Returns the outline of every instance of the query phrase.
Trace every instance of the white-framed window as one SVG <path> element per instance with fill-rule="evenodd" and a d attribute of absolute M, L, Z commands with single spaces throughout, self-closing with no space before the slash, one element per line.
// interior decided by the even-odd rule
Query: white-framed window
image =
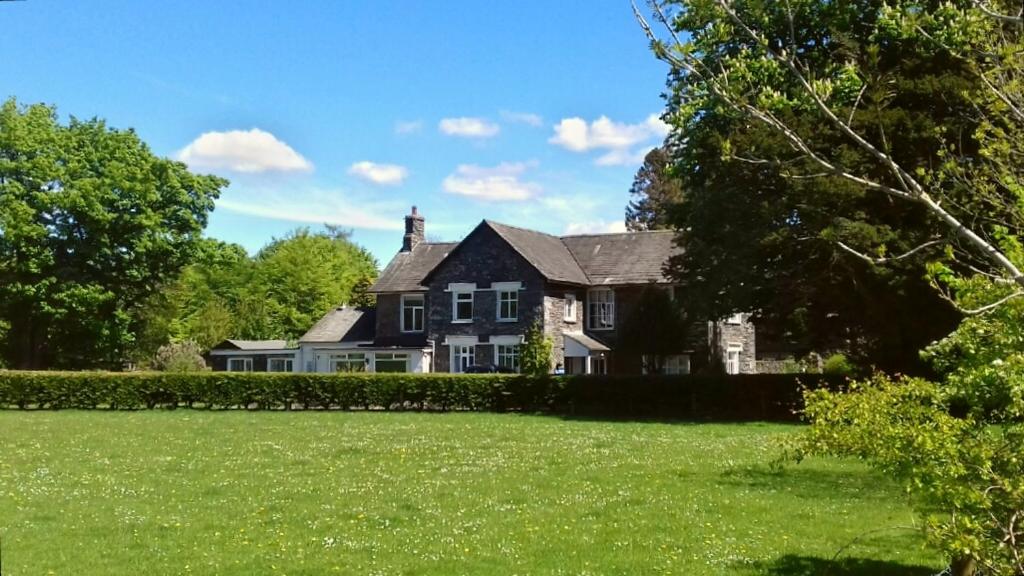
<path fill-rule="evenodd" d="M 739 325 L 743 323 L 743 313 L 736 313 L 731 315 L 726 319 L 726 323 L 732 325 Z"/>
<path fill-rule="evenodd" d="M 452 344 L 452 362 L 451 371 L 458 373 L 464 372 L 466 368 L 475 364 L 475 344 Z"/>
<path fill-rule="evenodd" d="M 510 290 L 502 289 L 497 290 L 497 321 L 513 322 L 518 320 L 518 297 L 519 293 L 518 289 L 512 289 Z"/>
<path fill-rule="evenodd" d="M 476 285 L 471 283 L 453 283 L 449 285 L 448 289 L 452 294 L 452 322 L 457 323 L 469 323 L 473 321 L 473 309 L 474 293 L 476 289 Z"/>
<path fill-rule="evenodd" d="M 690 370 L 690 360 L 689 355 L 683 354 L 677 355 L 669 355 L 661 358 L 660 374 L 671 375 L 689 374 Z M 645 354 L 642 358 L 642 370 L 644 374 L 650 374 L 655 372 L 655 366 L 656 358 Z"/>
<path fill-rule="evenodd" d="M 374 359 L 375 363 L 374 370 L 379 373 L 401 373 L 408 372 L 408 359 L 409 355 L 406 353 L 376 353 Z"/>
<path fill-rule="evenodd" d="M 495 344 L 495 351 L 496 365 L 509 368 L 518 373 L 520 368 L 519 361 L 519 344 Z"/>
<path fill-rule="evenodd" d="M 576 295 L 571 293 L 566 293 L 564 300 L 564 321 L 573 323 L 577 321 L 577 304 Z"/>
<path fill-rule="evenodd" d="M 270 358 L 268 361 L 268 372 L 293 372 L 294 360 L 291 358 Z"/>
<path fill-rule="evenodd" d="M 725 366 L 727 374 L 740 374 L 740 355 L 743 349 L 741 344 L 731 343 L 728 346 L 726 351 Z"/>
<path fill-rule="evenodd" d="M 347 353 L 345 354 L 335 354 L 331 356 L 331 368 L 333 372 L 365 372 L 367 368 L 366 365 L 366 353 Z"/>
<path fill-rule="evenodd" d="M 588 310 L 587 327 L 592 330 L 609 330 L 614 328 L 614 293 L 612 289 L 602 288 L 588 291 Z"/>
<path fill-rule="evenodd" d="M 686 354 L 681 354 L 679 355 L 672 355 L 665 358 L 663 369 L 664 374 L 671 375 L 675 375 L 690 374 L 690 357 Z"/>
<path fill-rule="evenodd" d="M 241 358 L 228 358 L 227 363 L 227 370 L 231 372 L 253 372 L 253 361 L 251 357 L 243 357 Z"/>
<path fill-rule="evenodd" d="M 425 300 L 423 294 L 403 294 L 401 297 L 401 325 L 400 327 L 402 332 L 422 332 L 424 328 Z"/>

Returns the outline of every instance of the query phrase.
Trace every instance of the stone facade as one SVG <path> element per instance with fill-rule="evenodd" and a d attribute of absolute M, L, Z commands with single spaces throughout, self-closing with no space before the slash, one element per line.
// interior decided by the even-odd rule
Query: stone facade
<path fill-rule="evenodd" d="M 714 357 L 726 363 L 730 348 L 739 348 L 739 372 L 744 374 L 757 373 L 755 326 L 750 320 L 750 314 L 736 314 L 734 320 L 728 319 L 715 322 L 709 322 L 709 344 Z"/>
<path fill-rule="evenodd" d="M 545 287 L 546 280 L 537 270 L 492 230 L 484 227 L 478 229 L 461 243 L 458 248 L 433 271 L 428 279 L 427 338 L 436 342 L 435 370 L 445 372 L 450 370 L 451 348 L 445 344 L 448 337 L 477 336 L 478 342 L 475 351 L 475 363 L 480 364 L 495 363 L 494 345 L 490 340 L 491 336 L 522 336 L 536 320 L 543 318 Z M 497 282 L 522 282 L 522 289 L 518 291 L 517 321 L 501 321 L 497 320 L 498 294 L 491 285 Z M 475 284 L 472 322 L 453 322 L 453 294 L 449 290 L 449 284 Z"/>

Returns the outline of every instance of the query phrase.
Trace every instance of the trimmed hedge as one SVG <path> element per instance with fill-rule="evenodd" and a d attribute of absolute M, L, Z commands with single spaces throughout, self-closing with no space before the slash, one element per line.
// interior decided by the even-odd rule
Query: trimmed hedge
<path fill-rule="evenodd" d="M 0 408 L 41 409 L 134 409 L 177 408 L 289 410 L 294 409 L 368 409 L 514 411 L 546 412 L 578 416 L 753 420 L 797 420 L 803 388 L 841 387 L 845 379 L 818 375 L 650 376 L 564 376 L 417 374 L 279 374 L 216 372 L 190 373 L 29 372 L 0 370 Z"/>

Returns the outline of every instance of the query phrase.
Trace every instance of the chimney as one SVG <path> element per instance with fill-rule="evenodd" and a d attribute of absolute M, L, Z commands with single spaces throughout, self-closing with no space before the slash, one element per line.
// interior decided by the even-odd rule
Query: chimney
<path fill-rule="evenodd" d="M 403 239 L 402 251 L 407 252 L 412 251 L 414 247 L 425 240 L 425 226 L 423 216 L 418 214 L 416 205 L 411 207 L 411 214 L 405 216 L 405 233 Z"/>

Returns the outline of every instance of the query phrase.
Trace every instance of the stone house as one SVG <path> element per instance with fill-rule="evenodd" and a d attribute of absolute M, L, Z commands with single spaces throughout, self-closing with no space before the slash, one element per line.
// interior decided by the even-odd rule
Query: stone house
<path fill-rule="evenodd" d="M 368 371 L 373 372 L 462 372 L 472 366 L 497 366 L 518 371 L 519 348 L 528 329 L 538 320 L 553 343 L 552 369 L 570 374 L 634 374 L 646 371 L 648 356 L 622 351 L 621 330 L 645 290 L 654 285 L 673 294 L 672 284 L 662 271 L 668 258 L 678 250 L 671 231 L 656 231 L 560 236 L 484 220 L 460 242 L 428 242 L 425 238 L 425 220 L 414 207 L 406 218 L 402 246 L 369 290 L 377 296 L 376 309 L 341 307 L 328 313 L 300 339 L 296 348 L 285 350 L 283 342 L 236 344 L 245 341 L 229 341 L 211 352 L 214 369 L 277 371 L 287 365 L 287 371 L 306 372 Z M 664 359 L 663 373 L 685 373 L 718 363 L 728 373 L 755 373 L 755 329 L 747 314 L 737 314 L 723 320 L 695 323 L 682 349 Z"/>

